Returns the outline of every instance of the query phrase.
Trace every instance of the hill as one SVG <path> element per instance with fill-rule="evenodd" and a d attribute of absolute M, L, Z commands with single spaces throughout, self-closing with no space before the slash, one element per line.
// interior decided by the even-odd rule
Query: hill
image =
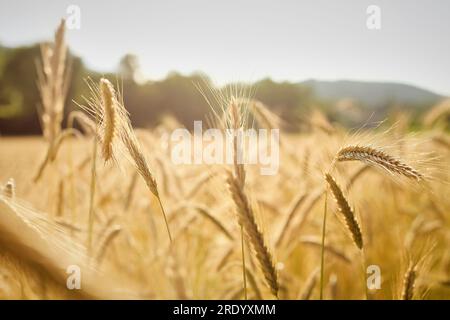
<path fill-rule="evenodd" d="M 390 104 L 398 104 L 419 107 L 436 103 L 444 97 L 433 92 L 414 86 L 400 83 L 388 82 L 375 82 L 353 81 L 346 80 L 330 81 L 309 80 L 299 83 L 312 89 L 314 95 L 323 100 L 332 101 L 344 98 L 350 98 L 355 100 L 367 107 L 372 108 L 380 108 Z"/>

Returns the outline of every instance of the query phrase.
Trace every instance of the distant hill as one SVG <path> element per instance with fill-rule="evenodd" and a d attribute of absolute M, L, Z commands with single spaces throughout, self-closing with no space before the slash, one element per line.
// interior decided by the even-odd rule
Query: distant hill
<path fill-rule="evenodd" d="M 410 106 L 415 106 L 419 107 L 436 103 L 443 97 L 435 93 L 415 86 L 398 83 L 382 82 L 370 82 L 342 80 L 336 81 L 328 81 L 308 80 L 299 84 L 310 87 L 315 95 L 323 100 L 332 101 L 344 98 L 351 98 L 370 108 L 381 108 L 389 104 L 406 104 Z"/>

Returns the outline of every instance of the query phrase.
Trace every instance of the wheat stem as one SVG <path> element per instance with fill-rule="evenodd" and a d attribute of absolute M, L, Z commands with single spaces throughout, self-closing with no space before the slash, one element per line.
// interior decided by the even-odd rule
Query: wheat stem
<path fill-rule="evenodd" d="M 97 146 L 97 142 L 96 135 L 93 140 L 93 148 L 92 153 L 93 155 L 91 167 L 91 171 L 90 194 L 89 204 L 88 233 L 88 253 L 90 254 L 91 253 L 92 245 L 92 240 L 94 220 L 95 211 L 94 206 L 95 206 L 94 202 L 96 185 L 96 162 Z"/>
<path fill-rule="evenodd" d="M 323 300 L 323 296 L 324 278 L 324 266 L 325 246 L 325 238 L 326 228 L 327 208 L 328 190 L 326 187 L 325 194 L 324 210 L 323 217 L 322 229 L 321 250 L 321 256 L 320 277 L 320 300 Z"/>
<path fill-rule="evenodd" d="M 168 234 L 170 242 L 172 243 L 173 240 L 172 237 L 169 226 L 166 213 L 164 207 L 162 203 L 159 195 L 158 194 L 157 198 L 159 205 L 160 208 L 164 219 L 165 224 Z"/>
<path fill-rule="evenodd" d="M 243 278 L 244 296 L 245 300 L 247 300 L 248 299 L 247 294 L 247 288 L 246 269 L 245 255 L 244 244 L 244 233 L 242 225 L 241 226 L 241 249 L 243 268 L 242 267 L 243 273 Z"/>

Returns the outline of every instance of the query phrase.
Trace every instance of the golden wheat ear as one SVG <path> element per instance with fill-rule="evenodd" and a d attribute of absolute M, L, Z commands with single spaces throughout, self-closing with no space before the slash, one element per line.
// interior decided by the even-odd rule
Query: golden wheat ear
<path fill-rule="evenodd" d="M 424 179 L 424 177 L 421 173 L 411 166 L 379 149 L 368 146 L 362 146 L 354 145 L 342 148 L 337 154 L 335 160 L 340 162 L 345 161 L 362 161 L 379 167 L 390 173 L 399 175 L 419 181 Z"/>
<path fill-rule="evenodd" d="M 341 189 L 334 179 L 328 172 L 325 176 L 325 179 L 334 197 L 338 207 L 339 211 L 343 216 L 345 220 L 347 227 L 351 234 L 353 240 L 355 244 L 359 249 L 363 249 L 363 242 L 362 233 L 359 225 L 356 219 L 353 211 L 350 206 Z"/>
<path fill-rule="evenodd" d="M 41 45 L 41 61 L 37 64 L 38 86 L 41 99 L 41 104 L 39 110 L 40 120 L 44 135 L 51 146 L 60 132 L 64 114 L 64 106 L 70 81 L 71 69 L 70 64 L 67 63 L 67 46 L 65 42 L 65 20 L 62 19 L 55 33 L 53 44 L 45 44 Z"/>
<path fill-rule="evenodd" d="M 117 120 L 117 105 L 116 96 L 114 88 L 110 82 L 106 78 L 101 78 L 99 86 L 100 90 L 103 109 L 103 129 L 104 127 L 103 135 L 102 154 L 105 161 L 107 161 L 111 159 L 113 155 L 113 141 L 116 135 L 118 118 Z"/>
<path fill-rule="evenodd" d="M 412 300 L 414 296 L 415 282 L 416 282 L 417 274 L 417 270 L 416 266 L 412 263 L 411 262 L 404 276 L 403 285 L 401 296 L 402 301 L 403 300 Z"/>
<path fill-rule="evenodd" d="M 256 222 L 254 214 L 246 195 L 245 194 L 241 182 L 229 172 L 227 181 L 229 189 L 236 207 L 239 223 L 243 228 L 256 254 L 256 256 L 267 283 L 272 293 L 276 297 L 278 297 L 279 286 L 277 273 L 275 267 L 272 256 L 266 244 L 265 243 L 263 235 Z"/>

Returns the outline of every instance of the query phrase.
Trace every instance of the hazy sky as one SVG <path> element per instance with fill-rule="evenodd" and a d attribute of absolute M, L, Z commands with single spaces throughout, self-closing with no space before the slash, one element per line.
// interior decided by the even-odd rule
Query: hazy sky
<path fill-rule="evenodd" d="M 68 42 L 72 50 L 83 58 L 87 65 L 100 71 L 112 71 L 116 69 L 120 57 L 129 52 L 138 55 L 144 75 L 152 79 L 163 78 L 171 69 L 187 73 L 199 70 L 207 73 L 218 83 L 235 80 L 252 81 L 268 76 L 278 80 L 300 81 L 308 78 L 327 79 L 349 79 L 405 82 L 450 95 L 450 0 L 371 0 L 326 0 L 303 1 L 297 0 L 230 0 L 224 1 L 202 0 L 149 0 L 145 1 L 129 0 L 82 0 L 42 0 L 38 1 L 10 0 L 0 0 L 0 45 L 15 46 L 50 39 L 60 18 L 67 15 L 66 10 L 71 3 L 81 8 L 81 30 L 68 30 Z M 369 30 L 366 26 L 366 9 L 371 3 L 381 7 L 381 30 Z"/>

